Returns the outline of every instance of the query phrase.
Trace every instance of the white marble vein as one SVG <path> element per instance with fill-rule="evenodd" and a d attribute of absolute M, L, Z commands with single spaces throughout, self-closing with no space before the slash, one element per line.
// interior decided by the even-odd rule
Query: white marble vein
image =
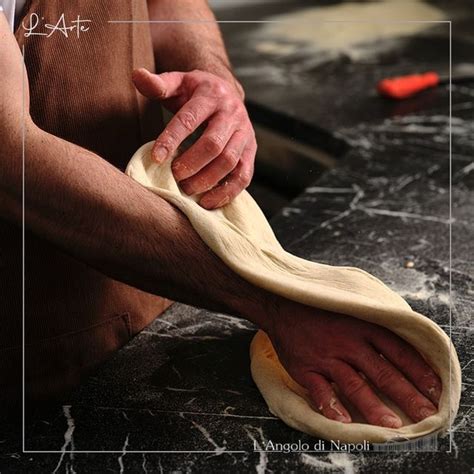
<path fill-rule="evenodd" d="M 130 436 L 129 432 L 126 437 L 122 448 L 122 452 L 120 456 L 118 458 L 118 463 L 120 468 L 120 472 L 121 474 L 124 472 L 124 468 L 123 459 L 127 452 L 127 448 L 129 444 L 129 434 Z"/>
<path fill-rule="evenodd" d="M 259 452 L 259 460 L 257 465 L 256 463 L 255 469 L 257 474 L 264 474 L 267 472 L 268 460 L 268 455 L 264 448 L 265 440 L 262 428 L 246 425 L 244 428 L 249 438 L 252 442 L 252 446 L 257 448 Z M 252 431 L 257 432 L 259 439 L 257 440 Z"/>
<path fill-rule="evenodd" d="M 75 428 L 75 423 L 74 419 L 71 415 L 71 405 L 63 405 L 63 413 L 66 419 L 67 424 L 67 428 L 64 434 L 64 443 L 61 448 L 61 455 L 58 463 L 56 467 L 53 472 L 53 474 L 56 474 L 61 466 L 66 453 L 67 448 L 70 447 L 69 451 L 69 455 L 70 461 L 66 465 L 66 472 L 75 473 L 73 466 L 74 454 L 73 452 L 75 448 L 74 443 L 73 435 Z"/>

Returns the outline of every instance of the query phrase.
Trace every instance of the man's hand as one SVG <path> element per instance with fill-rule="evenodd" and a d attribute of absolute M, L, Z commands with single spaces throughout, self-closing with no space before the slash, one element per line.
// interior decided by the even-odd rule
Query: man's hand
<path fill-rule="evenodd" d="M 237 86 L 213 74 L 201 71 L 152 74 L 144 68 L 134 71 L 133 78 L 136 87 L 141 93 L 149 98 L 158 100 L 175 115 L 157 139 L 152 150 L 152 157 L 159 163 L 172 158 L 182 142 L 202 124 L 206 124 L 206 128 L 195 144 L 173 161 L 172 171 L 182 190 L 189 195 L 203 193 L 199 202 L 204 208 L 211 209 L 221 207 L 227 204 L 249 185 L 253 174 L 255 154 L 257 148 L 254 131 L 242 99 L 242 92 Z"/>
<path fill-rule="evenodd" d="M 369 423 L 396 429 L 402 425 L 400 418 L 382 402 L 370 385 L 374 386 L 392 400 L 408 417 L 417 422 L 435 413 L 441 392 L 441 380 L 413 347 L 390 331 L 380 326 L 350 317 L 318 310 L 294 303 L 288 302 L 274 320 L 274 325 L 269 334 L 280 360 L 294 380 L 307 389 L 314 405 L 328 418 L 346 423 L 351 422 L 351 418 L 331 383 L 335 383 L 340 391 L 361 413 Z"/>

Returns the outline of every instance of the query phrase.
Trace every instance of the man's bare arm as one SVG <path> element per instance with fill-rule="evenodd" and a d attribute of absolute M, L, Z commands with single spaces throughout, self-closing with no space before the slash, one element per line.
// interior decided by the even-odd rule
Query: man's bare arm
<path fill-rule="evenodd" d="M 0 39 L 1 43 L 0 68 L 0 96 L 2 100 L 0 111 L 0 147 L 3 151 L 0 166 L 0 216 L 21 223 L 22 198 L 21 187 L 21 145 L 23 118 L 26 134 L 25 165 L 25 214 L 26 226 L 38 235 L 54 243 L 72 255 L 90 264 L 99 270 L 115 278 L 147 291 L 184 302 L 242 315 L 241 308 L 244 302 L 252 320 L 265 328 L 264 312 L 254 307 L 252 301 L 260 306 L 265 299 L 264 292 L 252 286 L 230 271 L 206 246 L 193 229 L 189 222 L 178 210 L 131 179 L 95 154 L 43 131 L 32 122 L 27 110 L 23 112 L 22 78 L 24 73 L 21 54 L 13 36 L 9 31 L 4 16 L 0 13 Z"/>

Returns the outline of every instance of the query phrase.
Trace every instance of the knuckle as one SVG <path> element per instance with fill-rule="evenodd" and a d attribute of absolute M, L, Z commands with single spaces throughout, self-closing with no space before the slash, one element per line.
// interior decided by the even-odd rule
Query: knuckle
<path fill-rule="evenodd" d="M 251 182 L 253 173 L 253 168 L 249 168 L 249 169 L 242 170 L 239 175 L 239 181 L 245 188 L 248 187 Z"/>
<path fill-rule="evenodd" d="M 238 152 L 234 149 L 227 149 L 229 150 L 225 150 L 221 155 L 221 158 L 222 162 L 226 169 L 229 168 L 233 168 L 237 163 L 239 159 L 239 157 Z"/>
<path fill-rule="evenodd" d="M 410 393 L 405 397 L 405 401 L 407 406 L 413 409 L 415 409 L 418 407 L 419 403 L 419 398 L 417 394 L 415 393 Z"/>
<path fill-rule="evenodd" d="M 391 369 L 387 367 L 382 367 L 378 372 L 375 378 L 375 383 L 379 388 L 383 390 L 389 388 L 393 385 L 394 379 L 394 375 Z"/>
<path fill-rule="evenodd" d="M 241 113 L 243 112 L 243 103 L 238 99 L 233 97 L 228 99 L 226 105 L 226 109 L 234 115 L 239 114 L 239 118 L 243 118 Z"/>
<path fill-rule="evenodd" d="M 354 366 L 358 365 L 360 361 L 360 354 L 359 349 L 356 345 L 356 347 L 352 347 L 348 350 L 347 354 L 344 354 L 345 361 L 346 359 L 349 364 L 350 364 Z"/>
<path fill-rule="evenodd" d="M 227 85 L 223 82 L 225 81 L 217 80 L 213 82 L 213 91 L 216 95 L 220 96 L 224 96 L 228 94 L 228 90 Z"/>
<path fill-rule="evenodd" d="M 220 153 L 223 147 L 223 140 L 220 136 L 216 135 L 212 135 L 214 136 L 210 136 L 206 137 L 203 145 L 206 152 L 207 152 L 214 155 Z"/>
<path fill-rule="evenodd" d="M 356 396 L 362 392 L 365 386 L 364 382 L 362 380 L 355 378 L 351 378 L 346 381 L 345 387 L 345 391 L 348 397 L 352 397 Z"/>
<path fill-rule="evenodd" d="M 245 188 L 246 188 L 250 185 L 251 181 L 251 176 L 246 174 L 242 179 L 242 183 L 244 187 Z"/>
<path fill-rule="evenodd" d="M 197 117 L 197 113 L 194 111 L 188 110 L 190 111 L 185 111 L 180 113 L 177 115 L 177 119 L 181 126 L 185 128 L 187 131 L 192 132 L 196 127 L 198 119 Z"/>

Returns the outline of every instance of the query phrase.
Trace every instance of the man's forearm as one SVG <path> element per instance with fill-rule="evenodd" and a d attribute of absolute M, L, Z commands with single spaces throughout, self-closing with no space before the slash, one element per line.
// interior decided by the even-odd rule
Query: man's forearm
<path fill-rule="evenodd" d="M 205 0 L 149 0 L 148 5 L 150 20 L 157 21 L 163 20 L 169 22 L 170 20 L 189 21 L 184 23 L 151 23 L 151 31 L 157 68 L 159 72 L 170 71 L 189 71 L 198 69 L 218 75 L 235 85 L 242 97 L 244 93 L 242 88 L 233 74 L 219 28 L 212 13 Z"/>
<path fill-rule="evenodd" d="M 219 258 L 208 249 L 182 213 L 164 200 L 150 192 L 96 155 L 47 133 L 30 124 L 27 130 L 25 188 L 25 218 L 27 227 L 40 236 L 54 243 L 69 253 L 112 277 L 147 291 L 197 306 L 243 316 L 265 328 L 270 317 L 271 306 L 266 308 L 274 300 L 266 292 L 251 285 L 227 268 Z M 2 189 L 18 189 L 17 193 L 7 192 L 9 200 L 2 200 L 0 211 L 3 216 L 21 222 L 21 187 L 8 186 L 5 179 L 19 183 L 18 170 L 8 178 L 2 178 Z"/>

